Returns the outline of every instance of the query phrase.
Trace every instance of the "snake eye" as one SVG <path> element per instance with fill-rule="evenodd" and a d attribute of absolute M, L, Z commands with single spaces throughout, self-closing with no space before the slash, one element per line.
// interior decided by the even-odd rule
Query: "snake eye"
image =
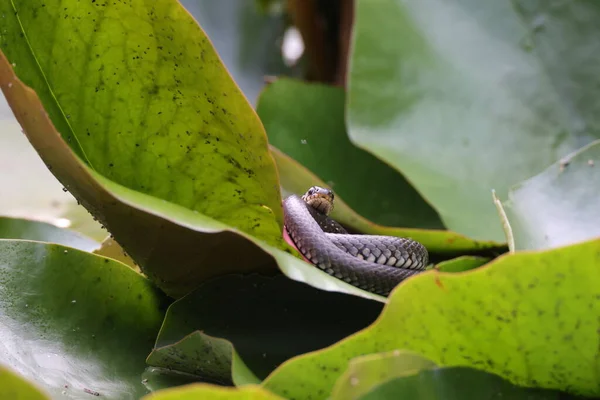
<path fill-rule="evenodd" d="M 309 196 L 313 195 L 315 191 L 315 187 L 311 187 L 307 192 L 308 197 Z"/>

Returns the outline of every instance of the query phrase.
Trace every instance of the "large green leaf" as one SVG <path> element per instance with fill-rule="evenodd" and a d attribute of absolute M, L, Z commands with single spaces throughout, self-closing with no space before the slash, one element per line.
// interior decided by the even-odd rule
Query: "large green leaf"
<path fill-rule="evenodd" d="M 21 377 L 10 370 L 0 365 L 0 399 L 7 399 L 30 400 L 45 400 L 49 399 L 46 395 L 33 385 L 28 382 Z"/>
<path fill-rule="evenodd" d="M 600 190 L 600 141 L 596 141 L 557 163 L 538 175 L 514 187 L 509 193 L 508 200 L 504 205 L 514 236 L 516 249 L 540 249 L 560 246 L 600 236 L 600 209 L 598 205 L 598 194 Z"/>
<path fill-rule="evenodd" d="M 348 120 L 350 137 L 359 146 L 371 152 L 401 171 L 438 212 L 448 228 L 478 239 L 502 240 L 503 234 L 489 193 L 494 188 L 500 198 L 506 198 L 509 187 L 540 172 L 555 161 L 600 136 L 600 116 L 597 95 L 600 43 L 596 40 L 600 32 L 600 3 L 593 1 L 566 2 L 559 0 L 540 1 L 454 0 L 447 1 L 357 0 L 349 81 Z"/>
<path fill-rule="evenodd" d="M 76 232 L 67 229 L 63 229 L 47 223 L 23 219 L 3 217 L 0 217 L 0 238 L 5 239 L 21 239 L 39 241 L 58 244 L 71 247 L 90 252 L 95 250 L 100 247 L 99 243 Z"/>
<path fill-rule="evenodd" d="M 149 282 L 123 264 L 85 252 L 57 245 L 17 240 L 0 240 L 0 355 L 0 363 L 8 365 L 24 376 L 35 381 L 55 397 L 85 399 L 90 396 L 85 389 L 101 393 L 103 398 L 120 399 L 136 399 L 148 392 L 140 381 L 145 367 L 144 359 L 150 350 L 163 318 L 162 304 L 164 299 Z"/>
<path fill-rule="evenodd" d="M 222 211 L 225 220 L 275 244 L 282 243 L 280 227 L 281 211 L 275 168 L 266 146 L 266 137 L 257 118 L 221 65 L 214 51 L 196 24 L 176 2 L 164 0 L 146 8 L 145 4 L 136 0 L 134 8 L 119 2 L 104 7 L 97 3 L 70 9 L 63 2 L 60 7 L 24 8 L 23 13 L 14 14 L 13 3 L 2 3 L 8 24 L 0 44 L 11 57 L 12 65 L 39 93 L 54 123 L 79 155 L 89 162 L 111 155 L 117 158 L 102 166 L 91 163 L 94 171 L 82 165 L 70 152 L 45 116 L 31 111 L 40 109 L 37 96 L 26 89 L 5 65 L 0 75 L 3 81 L 2 88 L 28 137 L 47 165 L 70 191 L 104 224 L 151 278 L 168 293 L 176 295 L 189 291 L 200 281 L 208 277 L 233 271 L 263 269 L 273 261 L 252 243 L 235 233 L 222 231 L 231 227 L 197 213 L 198 209 L 214 216 Z M 148 57 L 158 57 L 156 67 L 138 71 L 129 79 L 114 82 L 118 59 L 146 51 Z M 83 40 L 98 40 L 107 50 L 101 57 L 89 54 L 69 37 L 55 36 L 53 43 L 47 43 L 40 30 L 59 25 L 62 31 L 79 31 Z M 103 34 L 114 35 L 108 14 L 121 12 L 120 16 L 133 24 L 127 30 L 131 36 L 124 53 L 119 52 Z M 139 94 L 137 106 L 160 108 L 156 113 L 146 113 L 131 107 L 118 107 L 97 101 L 124 96 L 123 88 Z M 149 214 L 169 207 L 175 208 L 184 221 L 193 220 L 203 233 L 196 232 Z M 84 80 L 95 63 L 110 62 L 111 67 L 90 73 L 89 81 L 77 81 L 63 76 L 63 71 L 77 68 Z M 180 90 L 177 108 L 178 118 L 170 118 L 162 125 L 153 120 L 176 110 L 172 98 L 162 107 L 169 90 Z M 101 79 L 111 70 L 103 90 L 95 91 L 94 79 Z M 156 135 L 145 129 L 150 119 L 166 136 Z M 90 120 L 101 130 L 109 124 L 120 127 L 102 133 L 90 128 Z M 152 27 L 159 33 L 139 36 L 135 29 L 148 29 Z M 136 191 L 105 179 L 98 171 L 121 183 L 129 183 Z M 211 121 L 209 129 L 193 130 L 187 125 L 198 122 L 200 127 Z M 68 47 L 67 57 L 49 57 L 48 52 L 64 51 Z M 224 260 L 222 255 L 232 248 L 238 249 L 234 257 Z M 188 80 L 169 86 L 164 80 L 184 78 Z M 114 191 L 126 193 L 127 201 L 114 196 Z M 209 193 L 199 191 L 201 185 L 210 185 Z M 166 142 L 169 137 L 179 143 L 176 147 Z M 90 151 L 79 149 L 79 138 Z M 24 46 L 24 33 L 33 47 Z M 244 178 L 238 181 L 236 173 L 242 169 Z M 151 191 L 143 182 L 157 184 Z M 157 76 L 156 83 L 146 81 L 150 76 Z M 148 191 L 157 196 L 164 195 L 163 199 L 147 196 Z M 72 17 L 81 13 L 81 18 L 63 18 L 66 13 Z M 147 149 L 153 143 L 158 143 L 154 152 Z M 171 66 L 183 72 L 173 75 Z M 198 66 L 206 73 L 197 77 Z M 96 20 L 104 22 L 89 30 Z M 70 68 L 59 68 L 58 63 L 65 63 Z M 160 18 L 153 17 L 152 10 L 161 14 Z M 139 232 L 144 232 L 144 241 L 139 240 Z M 47 23 L 33 23 L 42 17 Z M 174 207 L 178 203 L 191 207 Z M 145 46 L 140 51 L 135 43 Z M 230 167 L 221 165 L 224 159 Z M 178 182 L 175 190 L 171 181 Z M 141 104 L 141 97 L 149 102 Z"/>
<path fill-rule="evenodd" d="M 498 254 L 505 251 L 506 246 L 500 243 L 491 241 L 478 241 L 457 233 L 445 230 L 432 230 L 383 226 L 373 223 L 357 213 L 347 205 L 342 197 L 337 196 L 335 200 L 335 207 L 331 215 L 336 220 L 352 230 L 364 234 L 397 236 L 402 237 L 409 237 L 424 244 L 431 253 L 444 258 L 462 254 Z M 319 178 L 290 157 L 272 146 L 271 150 L 279 169 L 283 192 L 287 195 L 294 193 L 299 195 L 304 194 L 309 186 L 318 185 L 324 187 L 328 186 Z"/>
<path fill-rule="evenodd" d="M 205 283 L 193 292 L 175 302 L 170 306 L 156 343 L 156 348 L 147 360 L 150 365 L 195 375 L 202 379 L 212 379 L 221 382 L 229 382 L 237 379 L 232 374 L 232 359 L 239 355 L 247 367 L 260 379 L 265 377 L 280 364 L 293 356 L 324 348 L 367 326 L 376 319 L 382 308 L 381 303 L 315 289 L 309 286 L 280 276 L 270 277 L 252 275 L 220 277 Z"/>
<path fill-rule="evenodd" d="M 345 94 L 343 89 L 287 79 L 280 79 L 267 87 L 258 101 L 257 112 L 265 127 L 271 144 L 316 174 L 361 215 L 374 222 L 390 226 L 426 228 L 444 228 L 434 210 L 421 197 L 400 174 L 370 154 L 356 147 L 349 142 L 346 132 L 344 117 Z"/>
<path fill-rule="evenodd" d="M 394 290 L 384 311 L 373 325 L 327 349 L 293 359 L 275 370 L 263 383 L 267 389 L 292 398 L 326 398 L 336 381 L 351 359 L 359 355 L 403 349 L 419 353 L 441 366 L 466 366 L 491 372 L 521 386 L 555 389 L 586 395 L 600 395 L 600 383 L 597 378 L 599 338 L 596 324 L 600 316 L 599 290 L 600 280 L 600 239 L 567 247 L 540 252 L 516 253 L 503 256 L 483 267 L 458 274 L 429 271 L 406 281 Z"/>
<path fill-rule="evenodd" d="M 47 5 L 43 0 L 2 2 L 0 13 L 6 16 L 0 45 L 21 80 L 36 91 L 57 129 L 78 155 L 99 174 L 126 187 L 182 206 L 214 218 L 272 243 L 279 239 L 282 214 L 276 168 L 268 150 L 266 136 L 258 118 L 223 66 L 210 42 L 197 24 L 179 3 L 173 0 L 117 2 L 103 1 L 82 3 L 76 0 Z"/>

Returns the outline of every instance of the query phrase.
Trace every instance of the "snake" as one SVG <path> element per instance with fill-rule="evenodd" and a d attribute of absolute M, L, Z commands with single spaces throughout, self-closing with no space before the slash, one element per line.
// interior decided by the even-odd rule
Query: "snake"
<path fill-rule="evenodd" d="M 369 292 L 387 297 L 398 284 L 406 279 L 422 272 L 426 269 L 429 257 L 427 249 L 420 243 L 412 239 L 392 236 L 357 234 L 351 234 L 340 224 L 328 215 L 333 209 L 335 196 L 332 190 L 318 186 L 311 186 L 303 196 L 292 194 L 283 200 L 284 222 L 284 229 L 295 246 L 306 260 L 326 273 L 351 285 Z"/>

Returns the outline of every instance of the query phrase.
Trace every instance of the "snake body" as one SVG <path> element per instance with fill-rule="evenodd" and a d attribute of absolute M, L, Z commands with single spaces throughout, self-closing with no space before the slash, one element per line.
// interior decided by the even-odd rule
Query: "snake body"
<path fill-rule="evenodd" d="M 303 256 L 320 269 L 333 276 L 361 289 L 380 295 L 387 296 L 396 285 L 407 278 L 423 271 L 428 264 L 428 252 L 422 244 L 411 239 L 386 236 L 348 234 L 344 228 L 328 216 L 328 208 L 333 207 L 333 193 L 328 189 L 313 186 L 302 198 L 296 195 L 291 195 L 284 200 L 285 228 L 290 237 Z M 318 196 L 318 200 L 331 198 L 331 206 L 318 201 L 316 207 L 309 205 L 308 198 Z M 323 204 L 327 207 L 319 207 Z"/>

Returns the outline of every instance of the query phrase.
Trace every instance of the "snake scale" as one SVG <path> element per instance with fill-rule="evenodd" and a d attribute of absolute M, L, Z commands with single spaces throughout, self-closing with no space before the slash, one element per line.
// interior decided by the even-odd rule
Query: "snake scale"
<path fill-rule="evenodd" d="M 339 224 L 328 216 L 333 207 L 334 193 L 329 189 L 313 186 L 301 197 L 294 195 L 287 197 L 283 203 L 285 218 L 285 229 L 297 248 L 311 263 L 333 276 L 361 289 L 380 295 L 387 296 L 394 287 L 405 279 L 423 271 L 428 263 L 428 251 L 422 244 L 411 239 L 387 236 L 350 234 Z"/>

